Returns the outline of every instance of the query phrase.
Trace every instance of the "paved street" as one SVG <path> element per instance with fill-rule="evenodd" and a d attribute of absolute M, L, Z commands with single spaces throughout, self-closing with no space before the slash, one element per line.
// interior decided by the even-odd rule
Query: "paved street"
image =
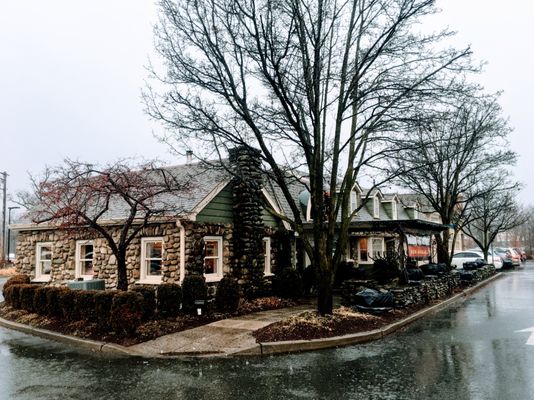
<path fill-rule="evenodd" d="M 48 399 L 65 398 L 88 399 L 106 398 L 123 399 L 341 399 L 507 399 L 533 399 L 534 392 L 534 346 L 527 343 L 532 332 L 516 332 L 534 326 L 534 264 L 529 264 L 526 268 L 508 273 L 467 300 L 437 314 L 418 321 L 406 329 L 383 340 L 368 344 L 317 352 L 262 358 L 173 360 L 149 360 L 126 358 L 111 359 L 84 353 L 69 347 L 0 328 L 0 399 Z"/>

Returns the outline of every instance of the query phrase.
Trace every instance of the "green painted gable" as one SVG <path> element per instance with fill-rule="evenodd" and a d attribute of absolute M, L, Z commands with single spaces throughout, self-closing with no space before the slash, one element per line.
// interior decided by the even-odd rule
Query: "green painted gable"
<path fill-rule="evenodd" d="M 233 223 L 233 212 L 232 191 L 231 184 L 229 184 L 214 197 L 197 215 L 196 220 L 200 222 L 225 223 Z M 278 219 L 273 216 L 267 209 L 263 208 L 262 211 L 262 217 L 263 223 L 267 226 L 274 227 L 278 227 Z"/>

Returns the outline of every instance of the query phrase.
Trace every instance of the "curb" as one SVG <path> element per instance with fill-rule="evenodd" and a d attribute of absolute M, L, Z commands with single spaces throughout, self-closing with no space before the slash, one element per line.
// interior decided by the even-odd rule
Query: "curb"
<path fill-rule="evenodd" d="M 158 354 L 148 355 L 136 352 L 126 347 L 113 343 L 103 342 L 80 338 L 26 325 L 0 318 L 0 326 L 47 339 L 75 346 L 82 349 L 97 353 L 103 353 L 118 356 L 125 356 L 149 358 L 205 357 L 210 356 L 253 356 L 270 355 L 317 350 L 369 342 L 380 339 L 427 315 L 437 312 L 455 302 L 466 298 L 471 294 L 491 282 L 501 277 L 504 273 L 498 273 L 474 286 L 466 289 L 452 297 L 432 306 L 419 311 L 401 320 L 379 329 L 340 336 L 318 339 L 259 343 L 252 346 L 232 353 L 222 354 L 190 353 Z"/>
<path fill-rule="evenodd" d="M 123 346 L 117 344 L 97 341 L 61 334 L 56 332 L 30 326 L 0 318 L 0 326 L 43 338 L 71 345 L 93 352 L 105 353 L 118 355 L 137 356 L 138 354 Z"/>
<path fill-rule="evenodd" d="M 401 320 L 376 330 L 328 338 L 305 340 L 271 342 L 259 343 L 261 354 L 266 355 L 280 354 L 316 350 L 375 341 L 395 332 L 409 324 L 428 315 L 435 313 L 445 308 L 455 302 L 466 299 L 469 295 L 493 281 L 504 275 L 502 273 L 498 273 L 483 281 L 437 304 L 419 311 Z"/>

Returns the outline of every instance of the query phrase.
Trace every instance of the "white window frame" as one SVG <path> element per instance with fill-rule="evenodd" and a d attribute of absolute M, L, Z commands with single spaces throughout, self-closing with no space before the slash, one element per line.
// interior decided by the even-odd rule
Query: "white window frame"
<path fill-rule="evenodd" d="M 385 242 L 384 237 L 371 237 L 371 252 L 370 254 L 372 259 L 376 258 L 375 251 L 375 247 L 373 242 L 377 240 L 380 240 L 381 242 L 380 250 L 377 250 L 380 252 L 379 257 L 383 257 L 385 252 Z"/>
<path fill-rule="evenodd" d="M 380 216 L 380 199 L 377 197 L 379 196 L 375 196 L 373 200 L 373 217 L 375 218 L 379 218 Z"/>
<path fill-rule="evenodd" d="M 75 265 L 75 274 L 76 278 L 83 278 L 83 280 L 89 280 L 94 279 L 94 275 L 82 275 L 82 262 L 90 259 L 81 259 L 81 246 L 86 245 L 93 245 L 93 256 L 91 260 L 93 264 L 93 268 L 94 270 L 95 253 L 95 249 L 94 244 L 92 240 L 78 240 L 76 242 Z"/>
<path fill-rule="evenodd" d="M 414 212 L 413 210 L 414 219 L 419 219 L 419 211 L 417 203 L 415 206 L 414 204 Z"/>
<path fill-rule="evenodd" d="M 206 278 L 206 282 L 215 282 L 221 280 L 223 276 L 223 236 L 207 236 L 203 238 L 205 244 L 207 241 L 213 241 L 217 242 L 218 249 L 217 254 L 218 252 L 218 257 L 209 257 L 214 258 L 218 260 L 217 264 L 218 268 L 216 269 L 215 273 L 204 273 L 204 277 Z M 204 256 L 204 260 L 207 258 Z"/>
<path fill-rule="evenodd" d="M 271 271 L 271 266 L 272 268 L 271 261 L 271 237 L 263 237 L 263 242 L 265 246 L 264 261 L 264 274 L 265 276 L 269 276 L 273 275 Z"/>
<path fill-rule="evenodd" d="M 391 204 L 392 210 L 392 218 L 393 220 L 397 220 L 398 218 L 398 210 L 397 203 L 394 199 Z"/>
<path fill-rule="evenodd" d="M 51 273 L 49 274 L 43 274 L 42 269 L 41 249 L 44 247 L 50 247 L 51 257 L 50 264 L 51 262 L 51 270 L 53 263 L 53 252 L 52 248 L 53 244 L 52 242 L 41 242 L 36 244 L 36 252 L 35 256 L 36 260 L 35 267 L 35 277 L 34 281 L 40 281 L 45 282 L 50 281 L 51 277 Z"/>
<path fill-rule="evenodd" d="M 358 238 L 358 246 L 357 251 L 358 259 L 358 263 L 363 264 L 373 264 L 374 262 L 375 255 L 374 253 L 373 240 L 380 239 L 381 243 L 380 255 L 383 256 L 385 252 L 385 237 L 370 236 L 368 237 L 364 237 Z M 367 260 L 362 262 L 361 257 L 360 239 L 367 239 Z"/>
<path fill-rule="evenodd" d="M 358 195 L 356 191 L 352 190 L 350 193 L 350 212 L 353 213 L 358 207 Z"/>
<path fill-rule="evenodd" d="M 152 275 L 148 273 L 147 261 L 153 259 L 159 259 L 157 258 L 151 258 L 147 257 L 147 244 L 161 242 L 162 246 L 162 252 L 161 263 L 163 268 L 164 251 L 165 253 L 164 245 L 164 241 L 163 237 L 145 237 L 141 239 L 141 252 L 140 279 L 139 283 L 143 283 L 158 284 L 162 282 L 163 271 L 160 275 Z"/>

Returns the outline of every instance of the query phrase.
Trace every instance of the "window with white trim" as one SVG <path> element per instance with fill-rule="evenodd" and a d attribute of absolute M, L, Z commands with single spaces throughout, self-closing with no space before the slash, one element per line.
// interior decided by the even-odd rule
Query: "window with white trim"
<path fill-rule="evenodd" d="M 218 236 L 208 236 L 204 238 L 204 275 L 207 281 L 216 281 L 221 279 L 223 275 L 223 248 L 222 244 L 223 242 L 222 237 Z"/>
<path fill-rule="evenodd" d="M 371 239 L 371 244 L 372 258 L 375 259 L 384 255 L 384 239 L 375 237 Z"/>
<path fill-rule="evenodd" d="M 413 210 L 414 219 L 418 219 L 419 217 L 419 208 L 417 204 L 415 205 L 414 206 L 414 212 Z"/>
<path fill-rule="evenodd" d="M 76 277 L 86 279 L 93 279 L 93 269 L 94 251 L 93 242 L 89 240 L 76 241 L 76 255 L 75 259 L 76 265 Z"/>
<path fill-rule="evenodd" d="M 358 206 L 358 202 L 357 193 L 356 191 L 351 191 L 350 194 L 350 212 L 352 213 L 356 210 Z"/>
<path fill-rule="evenodd" d="M 271 268 L 271 238 L 269 237 L 264 237 L 263 239 L 263 243 L 264 265 L 264 275 L 272 275 Z"/>
<path fill-rule="evenodd" d="M 392 218 L 393 220 L 397 220 L 398 218 L 397 203 L 394 199 L 391 204 L 392 210 Z"/>
<path fill-rule="evenodd" d="M 380 216 L 379 208 L 380 206 L 380 200 L 378 197 L 374 197 L 373 202 L 373 214 L 374 218 L 379 218 Z"/>
<path fill-rule="evenodd" d="M 36 272 L 35 276 L 36 280 L 49 280 L 51 276 L 52 264 L 52 243 L 37 243 L 36 248 Z"/>
<path fill-rule="evenodd" d="M 363 237 L 359 238 L 358 245 L 358 262 L 364 264 L 373 263 L 376 258 L 384 256 L 384 238 L 380 237 Z"/>
<path fill-rule="evenodd" d="M 161 282 L 162 273 L 163 257 L 164 250 L 163 245 L 163 237 L 150 237 L 148 238 L 141 238 L 141 264 L 140 275 L 141 281 Z"/>

